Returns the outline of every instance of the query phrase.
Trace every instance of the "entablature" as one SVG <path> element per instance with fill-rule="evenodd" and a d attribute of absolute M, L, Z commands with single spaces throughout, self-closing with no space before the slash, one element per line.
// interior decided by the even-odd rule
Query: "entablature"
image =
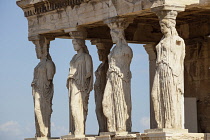
<path fill-rule="evenodd" d="M 110 18 L 115 17 L 133 18 L 134 20 L 125 31 L 126 38 L 128 42 L 135 43 L 143 43 L 158 42 L 162 36 L 159 25 L 159 21 L 156 15 L 152 11 L 151 13 L 151 8 L 165 6 L 167 9 L 167 2 L 169 7 L 171 6 L 175 9 L 183 9 L 187 3 L 185 11 L 178 14 L 177 20 L 177 28 L 181 35 L 184 39 L 193 38 L 198 38 L 193 33 L 196 23 L 202 22 L 198 24 L 207 24 L 202 32 L 201 30 L 201 35 L 204 36 L 210 34 L 210 30 L 207 26 L 209 25 L 210 10 L 205 7 L 209 7 L 207 4 L 209 0 L 191 0 L 186 3 L 185 1 L 181 0 L 172 0 L 180 4 L 175 5 L 166 0 L 21 0 L 16 2 L 23 10 L 28 20 L 29 37 L 40 35 L 52 36 L 56 38 L 71 38 L 66 30 L 71 28 L 80 27 L 86 28 L 88 34 L 87 39 L 91 40 L 95 38 L 107 39 L 111 39 L 108 27 L 103 21 Z M 201 3 L 205 3 L 205 6 L 201 4 Z"/>

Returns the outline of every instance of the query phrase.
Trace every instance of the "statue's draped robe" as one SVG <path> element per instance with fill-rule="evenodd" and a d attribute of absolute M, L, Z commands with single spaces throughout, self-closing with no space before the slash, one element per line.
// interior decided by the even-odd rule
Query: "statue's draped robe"
<path fill-rule="evenodd" d="M 107 74 L 107 83 L 105 89 L 104 96 L 102 104 L 103 104 L 103 111 L 107 119 L 107 124 L 108 130 L 109 132 L 124 131 L 131 131 L 131 78 L 130 65 L 133 55 L 133 53 L 130 47 L 126 45 L 122 45 L 124 46 L 115 46 L 111 52 L 108 57 L 109 61 L 109 68 Z"/>
<path fill-rule="evenodd" d="M 156 47 L 157 54 L 156 67 L 156 72 L 153 84 L 152 93 L 152 100 L 154 109 L 156 125 L 155 127 L 158 128 L 170 128 L 183 129 L 184 127 L 184 71 L 184 67 L 185 49 L 185 45 L 183 39 L 178 36 L 169 36 L 171 37 L 163 38 L 160 42 Z"/>
<path fill-rule="evenodd" d="M 106 76 L 107 74 L 108 66 L 108 62 L 103 62 L 105 63 L 101 63 L 95 73 L 96 79 L 94 86 L 95 95 L 96 111 L 97 118 L 99 126 L 99 132 L 107 132 L 107 120 L 103 112 L 102 103 L 103 98 L 104 94 L 104 92 L 107 80 Z"/>
<path fill-rule="evenodd" d="M 54 90 L 52 81 L 55 73 L 55 66 L 52 60 L 45 60 L 43 61 L 42 61 L 35 67 L 34 72 L 34 77 L 33 82 L 34 84 L 32 88 L 33 92 L 32 92 L 34 100 L 35 121 L 36 129 L 36 137 L 50 137 L 50 121 L 52 110 L 52 101 Z"/>
<path fill-rule="evenodd" d="M 76 135 L 84 135 L 85 131 L 85 124 L 87 116 L 88 110 L 88 106 L 89 94 L 93 87 L 93 72 L 92 59 L 90 55 L 85 53 L 81 53 L 83 54 L 76 54 L 72 59 L 70 63 L 70 70 L 68 78 L 69 80 L 69 90 L 70 110 L 70 132 Z M 87 73 L 91 73 L 91 77 L 86 78 Z"/>

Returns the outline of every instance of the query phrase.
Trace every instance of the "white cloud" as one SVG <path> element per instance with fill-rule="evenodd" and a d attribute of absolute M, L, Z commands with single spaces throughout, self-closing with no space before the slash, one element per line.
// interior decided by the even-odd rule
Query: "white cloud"
<path fill-rule="evenodd" d="M 35 136 L 35 126 L 33 122 L 31 123 L 27 123 L 23 125 L 25 126 L 19 125 L 21 124 L 16 121 L 9 121 L 2 124 L 0 124 L 0 139 L 9 140 L 20 140 L 26 138 L 31 138 Z M 62 126 L 60 126 L 52 122 L 51 125 L 51 131 L 52 137 L 58 137 L 69 134 L 68 133 L 68 129 L 66 127 Z"/>
<path fill-rule="evenodd" d="M 6 122 L 2 124 L 0 124 L 0 139 L 8 140 L 23 139 L 23 133 L 22 128 L 19 124 L 18 122 L 14 121 L 10 121 Z"/>
<path fill-rule="evenodd" d="M 140 125 L 141 123 L 142 127 L 149 128 L 150 126 L 150 118 L 148 117 L 142 117 L 140 120 Z"/>
<path fill-rule="evenodd" d="M 51 135 L 54 137 L 59 137 L 65 135 L 69 134 L 68 133 L 68 129 L 66 127 L 62 126 L 60 126 L 56 124 L 53 122 L 51 124 L 51 131 L 52 129 Z"/>
<path fill-rule="evenodd" d="M 0 132 L 3 133 L 9 133 L 17 136 L 22 134 L 21 129 L 20 131 L 21 128 L 19 124 L 18 123 L 18 122 L 13 121 L 9 121 L 5 123 L 0 125 Z"/>

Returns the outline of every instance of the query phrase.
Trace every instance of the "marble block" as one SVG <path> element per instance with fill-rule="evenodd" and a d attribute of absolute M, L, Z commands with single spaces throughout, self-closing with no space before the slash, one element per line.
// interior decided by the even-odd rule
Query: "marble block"
<path fill-rule="evenodd" d="M 137 136 L 137 140 L 208 140 L 206 134 L 202 133 L 188 133 L 188 130 L 186 129 L 154 129 L 152 130 L 145 130 L 145 133 L 140 135 L 141 136 Z"/>
<path fill-rule="evenodd" d="M 101 132 L 99 137 L 98 135 L 96 138 L 98 140 L 109 140 L 113 139 L 124 140 L 136 139 L 138 134 L 139 135 L 141 134 L 138 132 Z"/>
<path fill-rule="evenodd" d="M 39 137 L 35 138 L 26 138 L 23 140 L 62 140 L 58 137 L 54 137 L 50 138 L 44 137 Z"/>
<path fill-rule="evenodd" d="M 97 139 L 95 140 L 111 140 L 111 136 L 109 135 L 102 135 L 94 137 Z"/>
<path fill-rule="evenodd" d="M 188 129 L 168 129 L 164 128 L 162 129 L 148 129 L 143 132 L 145 133 L 188 133 Z"/>
<path fill-rule="evenodd" d="M 195 98 L 189 97 L 185 97 L 184 102 L 185 100 L 184 104 L 185 104 L 184 108 L 185 106 L 185 128 L 189 130 L 190 133 L 198 133 L 198 123 L 197 119 L 198 121 L 197 116 L 197 99 Z"/>
<path fill-rule="evenodd" d="M 64 140 L 95 140 L 95 135 L 74 135 L 68 134 L 70 135 L 61 136 L 61 139 Z"/>
<path fill-rule="evenodd" d="M 119 136 L 124 136 L 128 135 L 128 132 L 100 132 L 100 136 L 106 136 L 107 135 L 114 136 L 118 135 Z"/>

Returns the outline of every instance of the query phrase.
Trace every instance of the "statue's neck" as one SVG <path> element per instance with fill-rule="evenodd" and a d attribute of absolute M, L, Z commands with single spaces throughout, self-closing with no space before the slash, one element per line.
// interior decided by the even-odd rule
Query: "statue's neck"
<path fill-rule="evenodd" d="M 171 36 L 171 34 L 169 33 L 167 33 L 163 35 L 165 36 L 163 37 L 167 38 Z"/>
<path fill-rule="evenodd" d="M 47 60 L 47 57 L 44 57 L 40 59 L 40 62 L 43 62 Z"/>
<path fill-rule="evenodd" d="M 81 54 L 85 52 L 84 51 L 82 48 L 78 50 L 77 53 L 77 54 Z"/>

